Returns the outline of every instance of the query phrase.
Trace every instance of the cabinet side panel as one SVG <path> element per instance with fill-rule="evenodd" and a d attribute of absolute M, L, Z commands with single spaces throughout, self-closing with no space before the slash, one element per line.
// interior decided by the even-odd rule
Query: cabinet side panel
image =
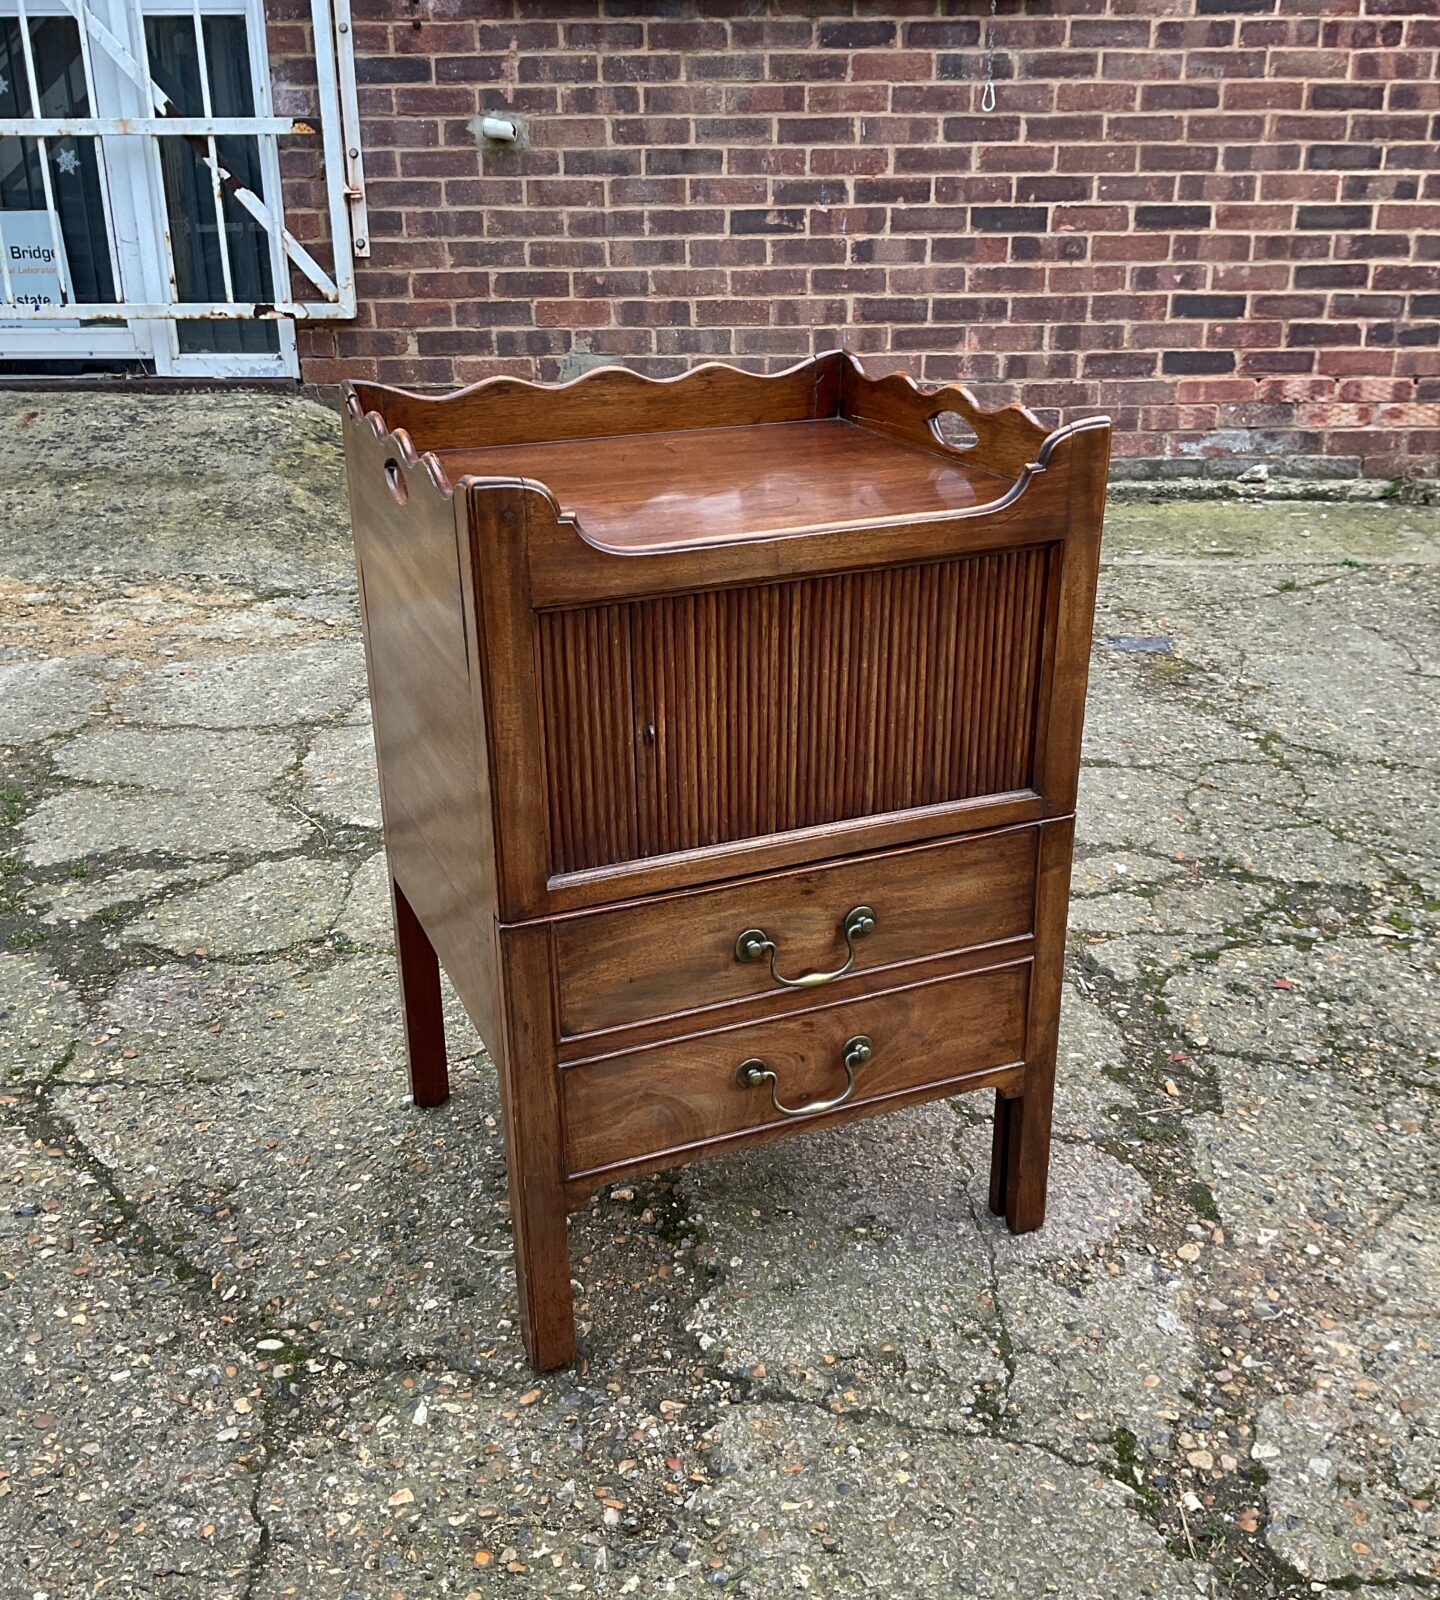
<path fill-rule="evenodd" d="M 347 466 L 387 851 L 390 866 L 487 1044 L 499 1047 L 495 983 L 493 854 L 481 704 L 473 684 L 473 603 L 462 540 L 457 539 L 457 501 L 433 487 L 421 465 L 407 465 L 361 421 L 347 424 Z M 387 468 L 405 498 L 400 502 L 387 481 Z"/>
<path fill-rule="evenodd" d="M 550 870 L 555 875 L 865 817 L 1026 790 L 1032 782 L 1050 548 L 1040 545 L 957 559 L 540 614 L 536 642 L 551 835 Z"/>

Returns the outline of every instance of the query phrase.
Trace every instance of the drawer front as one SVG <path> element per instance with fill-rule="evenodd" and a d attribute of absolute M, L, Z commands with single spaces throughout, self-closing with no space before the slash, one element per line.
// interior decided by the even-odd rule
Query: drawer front
<path fill-rule="evenodd" d="M 869 995 L 760 1023 L 746 1024 L 561 1069 L 567 1164 L 571 1178 L 673 1152 L 678 1160 L 699 1144 L 781 1126 L 798 1130 L 849 1116 L 851 1111 L 915 1091 L 951 1086 L 957 1092 L 999 1069 L 1020 1063 L 1023 1053 L 1031 965 L 1026 961 Z M 853 1074 L 854 1086 L 839 1108 L 788 1117 L 771 1102 L 795 1109 L 838 1098 Z M 869 1039 L 870 1057 L 846 1064 L 846 1047 L 858 1038 Z M 748 1085 L 739 1076 L 747 1063 L 755 1063 Z"/>
<path fill-rule="evenodd" d="M 873 911 L 874 928 L 854 938 L 852 974 L 865 973 L 1031 932 L 1039 830 L 1023 827 L 938 844 L 893 851 L 821 868 L 792 871 L 556 922 L 561 1035 L 570 1037 L 785 990 L 772 974 L 772 951 L 761 948 L 753 961 L 737 960 L 737 938 L 755 929 L 773 943 L 774 972 L 788 979 L 836 970 L 850 955 L 843 927 L 848 914 L 862 907 Z M 816 988 L 816 1000 L 844 994 L 845 977 L 836 989 Z"/>

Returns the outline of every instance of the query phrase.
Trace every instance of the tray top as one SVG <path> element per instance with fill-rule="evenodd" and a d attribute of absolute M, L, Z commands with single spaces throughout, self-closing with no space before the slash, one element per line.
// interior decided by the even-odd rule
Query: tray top
<path fill-rule="evenodd" d="M 636 552 L 761 538 L 805 528 L 899 517 L 916 517 L 965 510 L 1001 499 L 1013 480 L 968 464 L 963 453 L 948 456 L 910 445 L 839 417 L 822 419 L 436 451 L 447 476 L 522 477 L 543 483 L 593 543 Z"/>

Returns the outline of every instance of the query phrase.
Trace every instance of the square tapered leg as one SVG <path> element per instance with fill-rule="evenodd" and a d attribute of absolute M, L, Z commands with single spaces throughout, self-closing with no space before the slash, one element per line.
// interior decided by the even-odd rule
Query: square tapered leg
<path fill-rule="evenodd" d="M 503 929 L 501 943 L 506 1022 L 504 1045 L 498 1060 L 522 1333 L 532 1366 L 543 1372 L 572 1363 L 576 1353 L 558 1072 L 554 1052 L 551 1004 L 550 936 L 547 929 L 533 926 Z"/>
<path fill-rule="evenodd" d="M 1007 1099 L 997 1094 L 991 1171 L 989 1205 L 993 1213 L 1004 1216 L 1009 1230 L 1017 1235 L 1041 1227 L 1045 1217 L 1048 1185 L 1050 1133 L 1050 1087 L 1041 1081 L 1023 1095 Z"/>
<path fill-rule="evenodd" d="M 439 965 L 434 948 L 399 885 L 392 878 L 392 889 L 396 945 L 409 1076 L 413 1099 L 417 1106 L 432 1107 L 443 1103 L 449 1096 Z"/>
<path fill-rule="evenodd" d="M 1002 1217 L 1006 1211 L 1007 1177 L 1010 1156 L 1010 1120 L 1014 1101 L 997 1092 L 995 1096 L 988 1204 L 991 1212 Z"/>

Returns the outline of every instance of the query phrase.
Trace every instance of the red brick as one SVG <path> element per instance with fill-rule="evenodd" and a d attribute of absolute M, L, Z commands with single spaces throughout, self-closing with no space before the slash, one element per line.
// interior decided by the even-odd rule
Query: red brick
<path fill-rule="evenodd" d="M 861 147 L 852 149 L 818 149 L 810 151 L 808 157 L 808 169 L 812 174 L 832 176 L 877 174 L 886 171 L 889 153 L 882 149 Z"/>
<path fill-rule="evenodd" d="M 1437 445 L 1432 411 L 1416 426 L 1411 414 L 1440 400 L 1440 349 L 1404 297 L 1432 295 L 1440 252 L 1440 165 L 1432 138 L 1440 28 L 1417 1 L 1290 0 L 1261 15 L 1253 4 L 1089 0 L 1064 8 L 1007 9 L 997 22 L 997 111 L 978 110 L 987 16 L 940 0 L 856 7 L 847 0 L 776 0 L 759 16 L 735 7 L 513 5 L 512 0 L 430 0 L 417 28 L 398 0 L 359 0 L 355 29 L 375 254 L 357 267 L 361 314 L 350 324 L 299 330 L 304 375 L 316 383 L 355 373 L 427 387 L 503 371 L 553 378 L 582 330 L 594 352 L 660 376 L 715 355 L 769 369 L 840 338 L 877 364 L 975 384 L 991 404 L 1020 396 L 1054 420 L 1104 407 L 1116 418 L 1118 455 L 1170 455 L 1226 426 L 1267 426 L 1389 468 Z M 315 112 L 304 0 L 270 0 L 276 102 L 298 115 Z M 323 250 L 329 225 L 317 153 L 297 144 L 281 158 L 289 218 L 296 234 Z M 526 122 L 522 149 L 478 151 L 469 119 L 506 106 Z M 1171 314 L 1170 296 L 1244 310 L 1228 320 Z"/>
<path fill-rule="evenodd" d="M 851 58 L 851 77 L 858 82 L 873 80 L 883 82 L 917 81 L 931 76 L 934 69 L 934 57 L 927 53 L 895 51 L 877 51 L 868 53 L 858 53 Z"/>
<path fill-rule="evenodd" d="M 803 92 L 803 108 L 810 113 L 821 114 L 838 113 L 883 113 L 890 107 L 891 97 L 890 91 L 884 83 L 853 83 L 839 84 L 825 83 L 810 86 Z M 790 105 L 775 106 L 775 110 L 791 110 Z M 786 89 L 785 94 L 798 93 L 801 91 Z"/>
<path fill-rule="evenodd" d="M 1119 143 L 1095 145 L 1062 145 L 1057 149 L 1056 166 L 1058 171 L 1097 174 L 1136 171 L 1138 164 L 1138 151 L 1136 147 Z"/>

